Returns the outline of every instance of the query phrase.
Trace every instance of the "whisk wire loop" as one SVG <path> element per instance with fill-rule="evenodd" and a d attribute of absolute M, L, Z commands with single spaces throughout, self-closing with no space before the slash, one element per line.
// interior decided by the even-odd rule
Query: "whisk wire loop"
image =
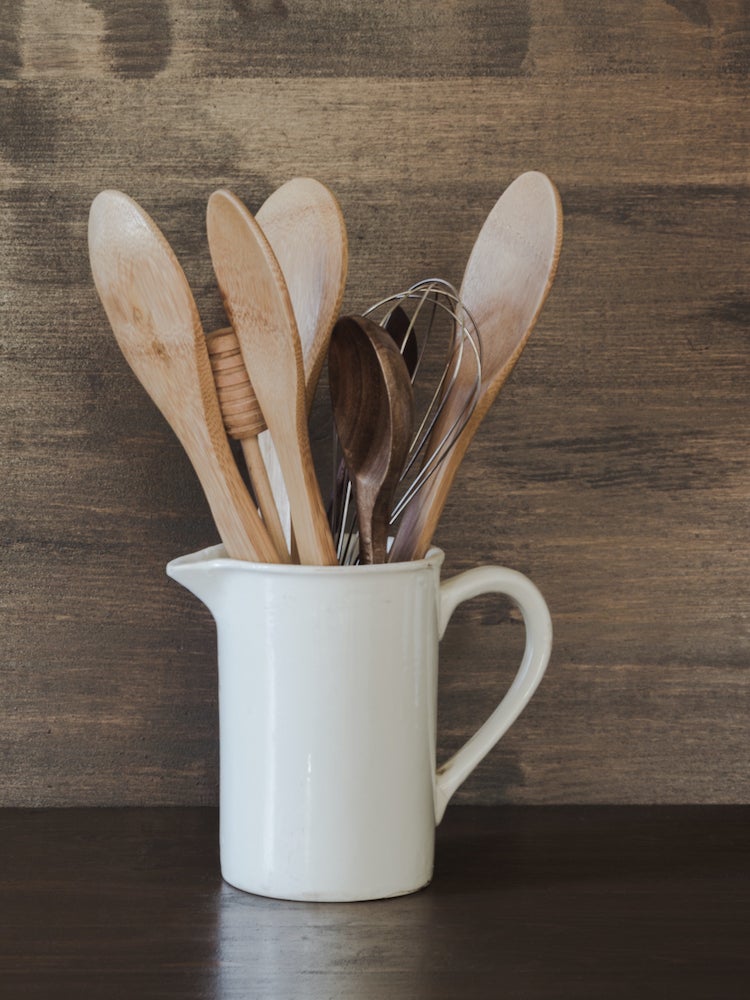
<path fill-rule="evenodd" d="M 380 300 L 362 313 L 387 330 L 397 308 L 408 316 L 408 326 L 394 339 L 403 355 L 408 344 L 416 339 L 417 347 L 411 378 L 417 395 L 430 398 L 417 407 L 421 413 L 400 478 L 400 485 L 389 522 L 394 525 L 414 498 L 435 473 L 456 443 L 473 412 L 480 394 L 482 363 L 481 340 L 477 326 L 453 285 L 441 278 L 430 278 L 415 283 L 405 290 Z M 348 477 L 337 477 L 331 505 L 331 522 L 340 563 L 347 564 L 358 561 L 355 506 L 351 501 L 352 487 Z M 427 378 L 428 356 L 441 349 L 441 342 L 446 343 L 443 368 L 433 392 L 419 392 L 421 379 Z M 466 401 L 448 427 L 441 430 L 439 442 L 432 439 L 460 378 L 462 394 L 467 386 Z M 339 452 L 334 429 L 334 455 Z M 341 463 L 334 461 L 334 477 Z"/>

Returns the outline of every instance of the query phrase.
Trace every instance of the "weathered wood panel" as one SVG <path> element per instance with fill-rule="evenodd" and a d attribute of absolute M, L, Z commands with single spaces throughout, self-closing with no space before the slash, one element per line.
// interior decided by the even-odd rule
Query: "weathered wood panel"
<path fill-rule="evenodd" d="M 32 79 L 39 76 L 100 77 L 106 73 L 120 79 L 149 79 L 163 75 L 202 77 L 382 77 L 419 78 L 528 76 L 550 71 L 579 76 L 687 75 L 746 74 L 749 17 L 745 0 L 637 0 L 626 5 L 588 0 L 486 0 L 371 4 L 365 11 L 357 0 L 301 0 L 287 4 L 280 0 L 158 0 L 64 0 L 53 5 L 41 0 L 4 0 L 0 56 L 3 77 Z"/>
<path fill-rule="evenodd" d="M 563 255 L 555 288 L 521 362 L 470 450 L 439 529 L 450 572 L 484 561 L 500 561 L 529 573 L 546 593 L 556 626 L 555 652 L 547 678 L 524 716 L 459 794 L 463 802 L 747 802 L 749 536 L 747 71 L 750 15 L 744 2 L 530 3 L 413 4 L 182 2 L 0 2 L 0 417 L 3 471 L 3 628 L 0 712 L 3 804 L 211 803 L 216 797 L 215 635 L 207 611 L 163 575 L 166 560 L 217 540 L 204 501 L 180 447 L 122 360 L 93 289 L 85 246 L 88 205 L 102 187 L 124 188 L 153 214 L 180 255 L 208 329 L 224 322 L 204 236 L 205 199 L 216 186 L 229 185 L 255 209 L 275 186 L 298 173 L 329 183 L 342 203 L 350 234 L 350 273 L 344 309 L 356 309 L 429 273 L 459 281 L 475 234 L 501 190 L 524 168 L 543 169 L 559 184 L 566 216 Z M 460 610 L 444 641 L 441 756 L 453 751 L 481 720 L 510 677 L 523 643 L 517 614 L 505 603 L 481 600 Z M 312 425 L 322 457 L 328 425 L 324 381 Z"/>

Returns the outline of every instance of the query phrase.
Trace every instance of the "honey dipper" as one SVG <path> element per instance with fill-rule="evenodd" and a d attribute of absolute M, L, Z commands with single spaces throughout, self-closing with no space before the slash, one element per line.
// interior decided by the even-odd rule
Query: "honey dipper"
<path fill-rule="evenodd" d="M 227 327 L 215 331 L 207 336 L 208 351 L 225 429 L 229 437 L 240 442 L 252 483 L 265 525 L 282 562 L 290 561 L 283 529 L 258 441 L 258 435 L 267 428 L 241 355 L 239 343 L 233 328 Z"/>

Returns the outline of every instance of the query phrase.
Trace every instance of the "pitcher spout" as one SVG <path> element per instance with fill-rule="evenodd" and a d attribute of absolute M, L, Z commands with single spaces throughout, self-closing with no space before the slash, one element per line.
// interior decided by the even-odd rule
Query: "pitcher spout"
<path fill-rule="evenodd" d="M 183 586 L 204 603 L 215 617 L 216 608 L 221 592 L 220 579 L 226 568 L 227 554 L 223 545 L 216 545 L 188 555 L 177 558 L 169 562 L 166 567 L 167 575 Z"/>

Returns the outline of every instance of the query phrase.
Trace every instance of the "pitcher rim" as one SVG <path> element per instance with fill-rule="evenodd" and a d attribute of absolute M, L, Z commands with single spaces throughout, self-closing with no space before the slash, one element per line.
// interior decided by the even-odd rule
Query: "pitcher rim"
<path fill-rule="evenodd" d="M 364 575 L 415 572 L 441 565 L 444 559 L 444 551 L 436 546 L 431 546 L 425 556 L 421 559 L 390 563 L 363 565 L 342 565 L 322 566 L 299 564 L 255 562 L 233 558 L 227 555 L 225 546 L 220 543 L 175 558 L 169 561 L 166 567 L 167 574 L 172 577 L 172 569 L 189 568 L 194 569 L 205 568 L 206 570 L 223 568 L 244 569 L 282 575 L 309 575 L 313 576 L 326 575 Z"/>

